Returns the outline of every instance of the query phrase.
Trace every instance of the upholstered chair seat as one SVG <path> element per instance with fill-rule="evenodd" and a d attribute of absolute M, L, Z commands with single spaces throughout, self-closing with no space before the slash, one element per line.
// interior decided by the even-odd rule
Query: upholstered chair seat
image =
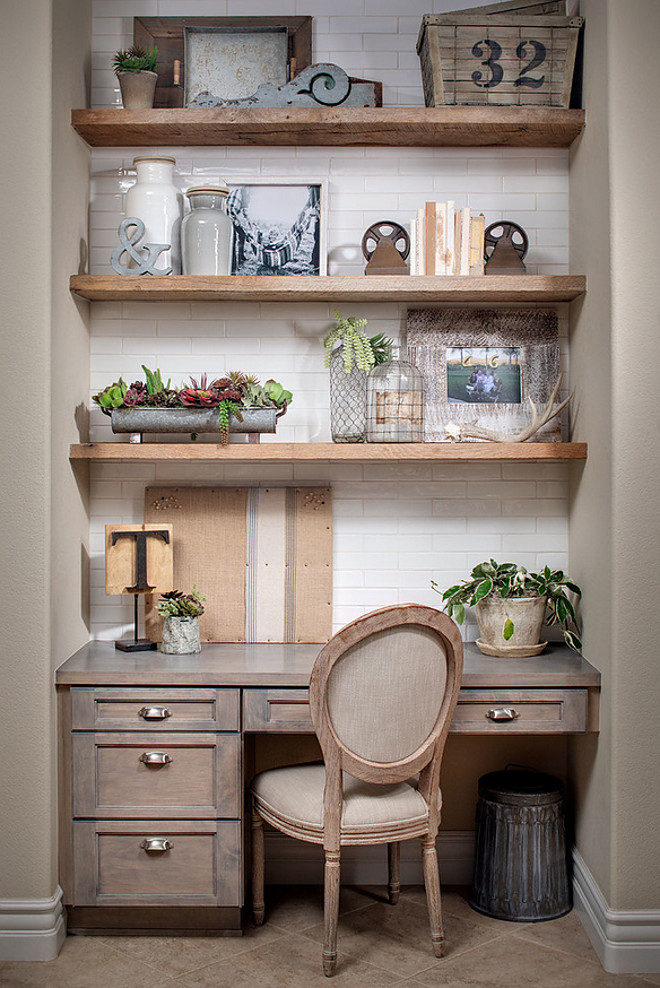
<path fill-rule="evenodd" d="M 427 803 L 417 789 L 418 778 L 387 785 L 369 783 L 342 772 L 341 844 L 372 843 L 374 837 L 390 834 L 395 827 L 398 840 L 402 832 L 410 830 L 410 837 L 417 836 L 425 832 L 429 815 Z M 265 820 L 284 832 L 313 843 L 323 843 L 323 799 L 325 783 L 325 767 L 321 762 L 273 769 L 260 773 L 253 781 L 251 788 L 256 807 Z M 438 789 L 438 811 L 441 807 L 442 797 Z"/>

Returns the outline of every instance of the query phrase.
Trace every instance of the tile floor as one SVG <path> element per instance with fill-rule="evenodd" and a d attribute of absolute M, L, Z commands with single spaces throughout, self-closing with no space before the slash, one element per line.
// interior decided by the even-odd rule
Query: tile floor
<path fill-rule="evenodd" d="M 462 988 L 648 988 L 660 985 L 660 976 L 609 975 L 603 971 L 575 913 L 541 924 L 504 923 L 479 915 L 468 907 L 464 888 L 443 888 L 446 956 L 438 961 L 431 952 L 423 890 L 417 886 L 405 889 L 396 908 L 385 903 L 381 888 L 342 888 L 338 968 L 332 983 L 323 976 L 321 966 L 322 900 L 320 887 L 268 887 L 266 924 L 258 929 L 249 926 L 242 938 L 194 938 L 68 937 L 60 956 L 50 963 L 0 963 L 1 988 L 313 988 L 333 983 L 339 988 L 434 988 L 441 985 Z"/>

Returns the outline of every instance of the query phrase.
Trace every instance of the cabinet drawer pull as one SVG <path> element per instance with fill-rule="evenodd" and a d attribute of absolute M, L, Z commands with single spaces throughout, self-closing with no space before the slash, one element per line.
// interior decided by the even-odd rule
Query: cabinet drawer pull
<path fill-rule="evenodd" d="M 146 720 L 164 720 L 172 716 L 171 710 L 163 706 L 153 705 L 155 706 L 143 706 L 138 712 L 139 716 Z"/>
<path fill-rule="evenodd" d="M 152 852 L 163 853 L 168 851 L 174 846 L 168 839 L 160 838 L 145 838 L 140 844 L 140 848 L 145 850 L 147 852 Z"/>
<path fill-rule="evenodd" d="M 172 762 L 173 758 L 168 753 L 155 751 L 141 753 L 139 760 L 149 766 L 159 766 L 166 765 Z"/>
<path fill-rule="evenodd" d="M 486 714 L 487 718 L 493 721 L 511 721 L 519 717 L 519 712 L 515 709 L 511 707 L 504 707 L 500 708 L 490 708 Z"/>

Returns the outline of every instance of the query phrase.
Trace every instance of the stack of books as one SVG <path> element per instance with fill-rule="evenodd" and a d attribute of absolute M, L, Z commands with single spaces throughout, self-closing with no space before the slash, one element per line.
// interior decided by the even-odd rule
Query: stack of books
<path fill-rule="evenodd" d="M 485 219 L 483 214 L 472 215 L 469 206 L 456 210 L 454 201 L 442 202 L 426 202 L 411 219 L 410 275 L 484 275 L 484 241 Z"/>

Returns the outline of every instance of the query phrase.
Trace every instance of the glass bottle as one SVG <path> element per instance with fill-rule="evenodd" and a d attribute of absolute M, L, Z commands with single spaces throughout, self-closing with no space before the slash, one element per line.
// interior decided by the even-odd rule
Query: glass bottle
<path fill-rule="evenodd" d="M 173 274 L 181 274 L 180 244 L 182 209 L 182 196 L 173 181 L 175 158 L 167 156 L 139 156 L 134 159 L 133 163 L 137 170 L 137 182 L 126 192 L 126 217 L 139 217 L 145 223 L 145 233 L 142 243 L 166 243 L 171 245 L 170 249 L 161 253 L 158 257 L 154 266 L 159 271 L 171 266 Z"/>
<path fill-rule="evenodd" d="M 188 189 L 186 193 L 190 203 L 191 212 L 183 218 L 181 234 L 182 266 L 184 275 L 226 275 L 231 274 L 233 230 L 233 224 L 226 211 L 228 188 L 224 183 L 211 187 L 196 187 Z"/>
<path fill-rule="evenodd" d="M 367 376 L 366 399 L 367 410 L 366 442 L 424 442 L 424 395 L 422 374 L 414 365 L 402 360 L 392 359 L 372 368 Z"/>

